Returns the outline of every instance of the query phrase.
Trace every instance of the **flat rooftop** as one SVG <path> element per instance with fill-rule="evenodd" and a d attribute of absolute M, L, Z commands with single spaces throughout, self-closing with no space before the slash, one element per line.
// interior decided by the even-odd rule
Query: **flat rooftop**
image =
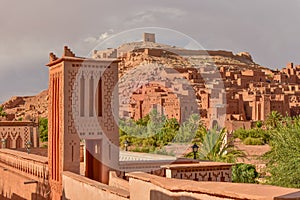
<path fill-rule="evenodd" d="M 158 154 L 142 153 L 138 152 L 120 151 L 119 157 L 119 161 L 155 161 L 173 161 L 177 160 L 177 158 L 173 156 L 162 155 Z"/>

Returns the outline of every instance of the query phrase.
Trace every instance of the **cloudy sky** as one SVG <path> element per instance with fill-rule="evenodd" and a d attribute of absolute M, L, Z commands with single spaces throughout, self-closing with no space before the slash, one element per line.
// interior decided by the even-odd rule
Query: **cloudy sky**
<path fill-rule="evenodd" d="M 144 27 L 161 27 L 175 30 L 185 34 L 194 39 L 206 49 L 219 49 L 230 50 L 236 53 L 242 51 L 249 51 L 257 63 L 272 68 L 280 68 L 290 61 L 300 64 L 299 52 L 300 48 L 300 19 L 299 15 L 300 1 L 296 0 L 285 1 L 269 0 L 192 0 L 185 1 L 179 0 L 111 0 L 107 1 L 91 0 L 80 1 L 74 0 L 52 1 L 34 0 L 19 1 L 13 0 L 1 0 L 0 15 L 0 102 L 14 95 L 28 95 L 35 94 L 48 87 L 48 72 L 45 65 L 48 61 L 48 52 L 53 51 L 60 56 L 64 45 L 68 45 L 76 54 L 84 56 L 100 42 L 111 36 L 130 29 Z"/>

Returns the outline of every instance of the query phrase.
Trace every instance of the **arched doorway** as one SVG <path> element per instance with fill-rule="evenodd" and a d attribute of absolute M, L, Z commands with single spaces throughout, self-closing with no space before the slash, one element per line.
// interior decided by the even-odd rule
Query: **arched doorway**
<path fill-rule="evenodd" d="M 102 176 L 101 167 L 102 166 L 101 161 L 101 146 L 102 140 L 98 140 L 97 139 L 93 140 L 86 140 L 86 169 L 85 173 L 86 177 L 90 178 L 97 181 L 101 181 L 102 180 Z"/>
<path fill-rule="evenodd" d="M 12 140 L 9 135 L 6 140 L 6 148 L 12 148 Z"/>
<path fill-rule="evenodd" d="M 16 148 L 23 148 L 23 141 L 21 137 L 19 136 L 16 140 Z"/>

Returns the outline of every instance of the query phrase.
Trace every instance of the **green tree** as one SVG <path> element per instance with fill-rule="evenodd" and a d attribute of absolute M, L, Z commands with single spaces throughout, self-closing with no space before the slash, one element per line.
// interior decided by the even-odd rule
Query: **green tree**
<path fill-rule="evenodd" d="M 48 119 L 46 118 L 40 118 L 39 121 L 39 130 L 40 138 L 42 142 L 47 142 L 48 140 Z"/>
<path fill-rule="evenodd" d="M 176 118 L 169 118 L 171 119 L 167 119 L 165 124 L 164 127 L 168 129 L 171 129 L 175 131 L 178 131 L 180 126 Z"/>
<path fill-rule="evenodd" d="M 202 123 L 202 121 L 199 125 L 198 129 L 197 129 L 195 137 L 192 142 L 195 143 L 202 143 L 203 141 L 203 139 L 207 132 L 206 128 Z"/>
<path fill-rule="evenodd" d="M 241 128 L 234 131 L 234 137 L 242 140 L 244 144 L 257 145 L 261 145 L 269 143 L 270 137 L 272 130 L 273 129 L 267 130 L 265 130 L 261 128 L 259 128 L 255 127 L 257 128 L 247 129 L 248 130 Z"/>
<path fill-rule="evenodd" d="M 230 141 L 225 142 L 226 133 L 225 129 L 221 129 L 219 132 L 216 127 L 214 129 L 208 130 L 205 129 L 206 131 L 205 135 L 203 139 L 203 143 L 200 145 L 199 152 L 196 157 L 202 160 L 218 161 L 221 162 L 227 162 L 231 163 L 236 162 L 237 158 L 241 157 L 245 157 L 245 153 L 243 151 L 235 149 L 230 143 Z M 193 156 L 193 152 L 187 154 L 186 157 L 191 157 Z"/>
<path fill-rule="evenodd" d="M 273 131 L 270 142 L 271 150 L 262 157 L 267 161 L 266 170 L 267 174 L 270 174 L 266 178 L 268 183 L 274 185 L 285 187 L 291 187 L 300 188 L 300 126 L 300 121 L 298 117 L 292 119 L 287 117 L 285 123 L 286 124 L 278 125 L 276 130 Z"/>
<path fill-rule="evenodd" d="M 156 109 L 153 109 L 149 114 L 149 118 L 150 118 L 147 124 L 147 136 L 152 136 L 158 134 L 162 131 L 162 127 L 163 128 L 166 121 L 166 116 L 163 116 L 165 115 L 159 113 Z"/>
<path fill-rule="evenodd" d="M 184 122 L 180 127 L 176 136 L 174 140 L 175 142 L 188 143 L 192 142 L 194 139 L 201 124 L 201 123 L 199 115 L 195 114 L 192 114 L 187 121 Z"/>
<path fill-rule="evenodd" d="M 119 133 L 125 134 L 131 137 L 135 137 L 142 138 L 146 136 L 147 134 L 147 127 L 143 125 L 139 124 L 137 124 L 134 120 L 130 119 L 124 119 L 119 121 L 119 126 L 121 130 L 121 132 Z"/>
<path fill-rule="evenodd" d="M 258 178 L 259 174 L 256 170 L 255 166 L 251 164 L 239 163 L 237 164 L 235 164 L 232 168 L 232 182 L 241 183 L 257 183 L 256 179 Z"/>
<path fill-rule="evenodd" d="M 166 120 L 163 127 L 160 132 L 156 135 L 153 137 L 157 140 L 157 144 L 159 144 L 159 146 L 163 146 L 166 145 L 174 140 L 175 137 L 178 132 L 180 126 L 178 122 L 175 118 L 171 118 Z"/>
<path fill-rule="evenodd" d="M 137 126 L 138 125 L 147 126 L 147 125 L 150 120 L 150 116 L 148 113 L 147 115 L 140 119 L 136 121 Z"/>
<path fill-rule="evenodd" d="M 276 111 L 272 111 L 268 116 L 266 122 L 267 127 L 270 129 L 274 129 L 278 127 L 283 117 L 281 114 Z"/>

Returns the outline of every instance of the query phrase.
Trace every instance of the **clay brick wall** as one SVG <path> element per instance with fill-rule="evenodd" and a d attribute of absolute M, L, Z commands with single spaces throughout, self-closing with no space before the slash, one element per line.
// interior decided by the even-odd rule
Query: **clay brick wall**
<path fill-rule="evenodd" d="M 15 199 L 19 200 L 36 199 L 48 199 L 50 193 L 50 189 L 48 183 L 48 177 L 47 162 L 47 158 L 35 155 L 29 155 L 26 153 L 13 150 L 5 149 L 1 149 L 0 152 L 0 199 Z"/>
<path fill-rule="evenodd" d="M 6 144 L 6 148 L 25 148 L 26 144 L 26 143 L 30 141 L 32 143 L 32 147 L 39 147 L 39 139 L 38 126 L 34 124 L 31 122 L 16 122 L 10 121 L 12 122 L 0 122 L 0 141 L 5 138 Z M 0 148 L 3 147 L 1 143 Z"/>
<path fill-rule="evenodd" d="M 164 199 L 168 200 L 175 199 L 209 199 L 213 200 L 232 199 L 254 199 L 252 200 L 265 199 L 271 200 L 274 199 L 279 200 L 288 198 L 295 200 L 300 197 L 299 190 L 295 189 L 278 187 L 265 185 L 253 184 L 223 183 L 225 182 L 199 182 L 188 180 L 182 180 L 165 178 L 139 172 L 129 173 L 130 197 L 131 200 L 137 200 L 144 199 L 142 200 Z"/>
<path fill-rule="evenodd" d="M 48 192 L 43 184 L 41 183 L 24 184 L 24 182 L 31 180 L 31 179 L 25 176 L 19 174 L 15 171 L 10 169 L 9 170 L 1 165 L 0 168 L 0 199 L 16 199 L 20 200 L 35 199 L 47 199 L 47 192 Z"/>
<path fill-rule="evenodd" d="M 143 36 L 143 41 L 146 42 L 155 42 L 155 34 L 153 33 L 144 33 Z"/>
<path fill-rule="evenodd" d="M 162 55 L 163 51 L 162 49 L 150 49 L 146 48 L 148 49 L 144 49 L 145 54 L 153 56 L 160 57 Z"/>
<path fill-rule="evenodd" d="M 73 173 L 65 171 L 62 176 L 63 188 L 63 199 L 68 199 L 72 200 L 81 199 L 103 199 L 124 200 L 128 200 L 129 198 L 129 192 L 125 190 L 106 185 L 101 183 Z"/>

